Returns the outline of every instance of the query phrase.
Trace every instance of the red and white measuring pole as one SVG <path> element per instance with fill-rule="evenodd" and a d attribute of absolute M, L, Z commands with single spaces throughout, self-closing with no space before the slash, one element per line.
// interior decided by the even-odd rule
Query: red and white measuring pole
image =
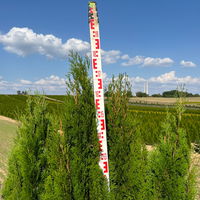
<path fill-rule="evenodd" d="M 101 55 L 100 41 L 99 24 L 97 10 L 96 3 L 94 2 L 89 2 L 89 28 L 90 32 L 91 48 L 92 65 L 93 73 L 94 96 L 97 114 L 97 128 L 100 146 L 100 159 L 99 164 L 102 170 L 103 170 L 103 174 L 107 177 L 108 183 L 109 186 L 109 172 L 108 159 L 107 142 L 106 129 L 105 112 L 104 101 L 103 80 L 102 72 Z"/>

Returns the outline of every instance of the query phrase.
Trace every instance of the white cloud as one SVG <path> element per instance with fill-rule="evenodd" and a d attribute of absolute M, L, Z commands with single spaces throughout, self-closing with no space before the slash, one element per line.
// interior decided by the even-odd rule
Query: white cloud
<path fill-rule="evenodd" d="M 196 64 L 191 61 L 186 61 L 182 60 L 180 63 L 180 65 L 181 65 L 185 67 L 196 67 Z"/>
<path fill-rule="evenodd" d="M 123 60 L 127 60 L 127 61 L 122 63 L 122 66 L 131 66 L 135 65 L 150 66 L 169 66 L 173 64 L 174 62 L 171 58 L 165 57 L 167 58 L 156 58 L 140 56 L 136 56 L 132 58 L 131 58 L 126 54 L 121 57 Z"/>
<path fill-rule="evenodd" d="M 107 78 L 107 74 L 103 72 L 102 75 L 103 79 L 105 80 Z"/>
<path fill-rule="evenodd" d="M 59 76 L 52 75 L 49 77 L 47 77 L 34 82 L 33 84 L 37 86 L 39 85 L 42 86 L 65 86 L 65 79 L 63 78 L 57 77 Z"/>
<path fill-rule="evenodd" d="M 47 35 L 35 33 L 33 30 L 26 27 L 23 28 L 13 27 L 8 33 L 4 34 L 0 34 L 0 43 L 4 44 L 4 49 L 9 52 L 16 54 L 20 56 L 25 56 L 31 54 L 38 54 L 43 55 L 49 58 L 59 58 L 66 59 L 67 55 L 68 55 L 70 50 L 75 50 L 73 51 L 81 52 L 87 55 L 90 55 L 90 43 L 86 41 L 83 41 L 79 39 L 73 38 L 68 39 L 65 43 L 59 38 L 51 34 L 47 34 Z M 115 50 L 110 50 L 108 51 L 102 50 L 102 60 L 107 64 L 112 64 L 117 62 L 120 58 L 121 51 Z"/>
<path fill-rule="evenodd" d="M 31 81 L 22 79 L 21 81 L 20 79 L 20 83 L 23 84 L 27 84 L 28 85 L 33 83 Z"/>
<path fill-rule="evenodd" d="M 139 65 L 144 63 L 145 58 L 142 56 L 136 56 L 132 58 L 131 58 L 126 54 L 127 55 L 123 55 L 122 58 L 123 60 L 127 59 L 128 61 L 122 63 L 122 66 L 126 66 Z"/>
<path fill-rule="evenodd" d="M 168 83 L 175 82 L 177 81 L 177 77 L 175 75 L 175 71 L 172 71 L 161 75 L 157 77 L 152 77 L 148 80 L 151 82 L 162 83 Z"/>
<path fill-rule="evenodd" d="M 200 83 L 200 78 L 196 78 L 189 76 L 184 77 L 178 78 L 178 82 L 188 84 L 195 84 L 199 85 Z"/>
<path fill-rule="evenodd" d="M 21 79 L 19 82 L 19 86 L 34 87 L 32 88 L 37 87 L 44 87 L 48 89 L 48 87 L 53 87 L 51 86 L 58 87 L 65 87 L 65 79 L 63 78 L 58 77 L 60 76 L 51 75 L 51 76 L 44 78 L 38 80 L 34 82 L 32 81 Z"/>
<path fill-rule="evenodd" d="M 144 59 L 143 67 L 144 66 L 169 66 L 173 64 L 174 62 L 172 59 L 168 58 L 154 58 L 148 57 Z"/>
<path fill-rule="evenodd" d="M 47 93 L 56 92 L 61 93 L 65 92 L 66 85 L 65 83 L 65 79 L 55 75 L 51 75 L 51 76 L 39 79 L 40 80 L 34 81 L 24 80 L 20 80 L 20 85 L 18 85 L 18 88 L 22 90 L 23 87 L 23 90 L 43 91 Z"/>
<path fill-rule="evenodd" d="M 34 33 L 32 29 L 26 28 L 22 28 L 14 27 L 6 34 L 0 34 L 0 43 L 4 44 L 4 49 L 9 52 L 14 53 L 20 56 L 27 56 L 25 55 L 36 53 L 47 56 L 47 57 L 52 58 L 58 57 L 59 58 L 66 58 L 70 50 L 75 50 L 79 52 L 88 51 L 90 48 L 90 44 L 87 42 L 78 39 L 72 38 L 63 43 L 61 39 L 54 36 L 55 35 L 49 34 L 46 35 Z"/>
<path fill-rule="evenodd" d="M 186 89 L 189 89 L 189 92 L 198 93 L 200 93 L 199 89 L 200 85 L 200 77 L 196 77 L 188 76 L 179 77 L 177 76 L 175 71 L 170 71 L 170 72 L 162 74 L 158 76 L 154 77 L 146 78 L 138 76 L 128 78 L 133 86 L 133 92 L 142 91 L 143 91 L 144 86 L 144 82 L 148 80 L 149 82 L 149 90 L 151 94 L 153 93 L 157 93 L 162 92 L 167 90 L 176 89 L 177 85 L 181 83 L 187 84 L 186 85 Z M 1 93 L 16 93 L 17 90 L 21 90 L 43 91 L 48 94 L 65 94 L 66 89 L 65 78 L 60 77 L 55 75 L 51 75 L 51 76 L 39 79 L 35 81 L 33 81 L 22 79 L 18 81 L 14 82 L 10 82 L 6 81 L 1 77 L 0 82 L 0 89 Z M 106 86 L 110 83 L 111 79 L 106 73 L 103 73 L 104 82 L 104 86 Z"/>
<path fill-rule="evenodd" d="M 101 53 L 103 61 L 107 64 L 112 64 L 117 62 L 121 57 L 120 54 L 121 56 L 121 52 L 117 50 L 113 50 L 107 51 L 101 50 Z"/>
<path fill-rule="evenodd" d="M 8 82 L 4 80 L 2 76 L 0 76 L 0 86 L 5 86 Z"/>
<path fill-rule="evenodd" d="M 129 60 L 130 58 L 128 54 L 125 54 L 121 56 L 121 59 L 124 60 Z"/>
<path fill-rule="evenodd" d="M 70 38 L 65 42 L 61 41 L 63 40 L 51 34 L 40 34 L 36 33 L 31 29 L 26 27 L 22 28 L 17 27 L 13 27 L 7 32 L 9 33 L 4 34 L 0 32 L 0 42 L 4 47 L 6 51 L 16 54 L 20 56 L 25 56 L 31 54 L 38 54 L 43 55 L 49 58 L 57 58 L 66 59 L 68 55 L 70 50 L 74 50 L 78 52 L 86 55 L 90 55 L 90 44 L 89 42 L 74 38 Z M 102 55 L 102 59 L 105 64 L 113 64 L 122 61 L 121 66 L 129 66 L 140 65 L 145 67 L 150 66 L 170 66 L 174 64 L 174 62 L 171 58 L 167 57 L 162 58 L 152 57 L 139 56 L 131 57 L 127 54 L 122 55 L 121 51 L 117 50 L 112 50 L 104 51 L 106 50 L 101 50 Z M 185 67 L 194 67 L 197 65 L 190 61 L 186 61 L 182 60 L 179 64 Z"/>
<path fill-rule="evenodd" d="M 131 82 L 138 83 L 145 82 L 147 80 L 141 77 L 137 76 L 135 77 L 131 77 L 130 80 Z"/>
<path fill-rule="evenodd" d="M 195 84 L 200 85 L 200 78 L 190 77 L 192 76 L 178 77 L 176 76 L 176 72 L 174 71 L 172 71 L 161 75 L 157 77 L 152 77 L 148 80 L 151 82 L 158 83 L 164 83 L 168 84 L 172 83 L 174 84 L 183 83 L 191 85 L 191 84 Z"/>
<path fill-rule="evenodd" d="M 196 93 L 200 93 L 199 86 L 200 88 L 200 77 L 196 77 L 188 76 L 179 77 L 177 76 L 175 71 L 171 71 L 167 73 L 165 73 L 155 77 L 151 77 L 147 79 L 140 77 L 131 77 L 130 79 L 133 86 L 133 92 L 142 91 L 144 90 L 144 82 L 148 80 L 149 84 L 149 90 L 150 94 L 161 93 L 164 91 L 175 89 L 176 89 L 179 84 L 185 84 L 185 90 L 186 88 L 189 92 Z"/>
<path fill-rule="evenodd" d="M 13 88 L 14 86 L 14 84 L 4 80 L 3 77 L 0 77 L 0 91 L 6 91 Z"/>
<path fill-rule="evenodd" d="M 9 82 L 2 79 L 2 81 L 0 78 L 0 89 L 1 93 L 16 93 L 17 90 L 21 90 L 39 91 L 43 93 L 44 92 L 48 94 L 64 94 L 66 89 L 65 79 L 55 75 L 51 75 L 51 76 L 37 80 L 38 81 L 33 81 L 22 79 L 18 81 L 14 82 Z"/>
<path fill-rule="evenodd" d="M 79 52 L 82 51 L 84 52 L 85 50 L 85 52 L 89 50 L 90 50 L 90 43 L 89 43 L 85 41 L 79 40 L 81 39 L 72 38 L 68 40 L 67 41 L 67 42 L 63 44 L 64 49 L 68 50 L 66 51 L 74 50 Z"/>

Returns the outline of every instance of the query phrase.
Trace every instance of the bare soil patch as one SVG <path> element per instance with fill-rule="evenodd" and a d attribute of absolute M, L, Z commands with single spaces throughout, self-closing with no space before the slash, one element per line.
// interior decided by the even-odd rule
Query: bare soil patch
<path fill-rule="evenodd" d="M 20 123 L 18 121 L 4 116 L 0 115 L 0 120 L 2 120 L 6 121 L 16 124 Z"/>

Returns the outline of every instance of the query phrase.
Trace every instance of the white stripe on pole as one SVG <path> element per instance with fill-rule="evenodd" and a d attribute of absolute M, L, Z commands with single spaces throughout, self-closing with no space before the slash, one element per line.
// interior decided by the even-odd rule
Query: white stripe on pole
<path fill-rule="evenodd" d="M 90 31 L 91 49 L 92 64 L 93 74 L 94 94 L 94 98 L 96 107 L 97 115 L 97 130 L 99 138 L 100 148 L 100 159 L 99 164 L 102 170 L 108 181 L 108 186 L 109 184 L 109 176 L 108 157 L 107 144 L 106 127 L 105 114 L 104 99 L 103 82 L 102 69 L 101 58 L 100 39 L 99 26 L 97 10 L 95 2 L 89 2 L 89 29 Z"/>

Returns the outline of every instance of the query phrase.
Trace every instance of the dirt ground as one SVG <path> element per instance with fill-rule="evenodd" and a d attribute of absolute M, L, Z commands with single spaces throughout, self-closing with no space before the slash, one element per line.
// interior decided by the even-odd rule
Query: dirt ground
<path fill-rule="evenodd" d="M 0 115 L 0 120 L 2 120 L 16 124 L 18 124 L 18 121 L 15 120 L 4 116 Z"/>

